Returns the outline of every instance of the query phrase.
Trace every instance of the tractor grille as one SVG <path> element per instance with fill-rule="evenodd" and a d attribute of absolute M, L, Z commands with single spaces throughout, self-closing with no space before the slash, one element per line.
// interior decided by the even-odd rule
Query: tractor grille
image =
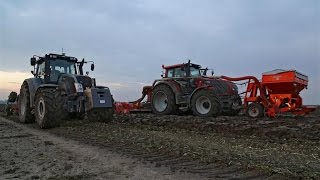
<path fill-rule="evenodd" d="M 225 95 L 229 93 L 229 84 L 227 82 L 219 80 L 211 80 L 211 83 L 210 84 L 214 87 L 214 91 L 215 90 L 217 94 L 221 95 Z"/>
<path fill-rule="evenodd" d="M 93 87 L 92 86 L 92 79 L 90 77 L 86 76 L 78 76 L 76 77 L 79 84 L 80 82 L 82 84 L 84 89 L 89 88 Z"/>

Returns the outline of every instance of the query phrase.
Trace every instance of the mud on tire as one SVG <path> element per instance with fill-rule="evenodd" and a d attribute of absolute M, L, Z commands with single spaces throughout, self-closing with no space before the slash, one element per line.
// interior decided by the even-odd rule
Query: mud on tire
<path fill-rule="evenodd" d="M 37 93 L 35 99 L 35 113 L 36 121 L 40 128 L 52 128 L 60 125 L 62 119 L 64 119 L 66 115 L 64 108 L 64 102 L 65 101 L 61 100 L 61 96 L 59 92 L 55 89 L 51 88 L 46 88 L 48 89 L 40 89 Z"/>
<path fill-rule="evenodd" d="M 221 112 L 221 104 L 214 92 L 207 90 L 200 90 L 194 94 L 191 100 L 191 108 L 193 112 L 194 115 L 203 117 L 218 116 Z"/>
<path fill-rule="evenodd" d="M 175 102 L 175 96 L 171 89 L 168 85 L 162 84 L 157 86 L 153 89 L 151 103 L 151 107 L 154 114 L 162 114 L 160 115 L 175 114 L 177 111 L 178 107 Z"/>
<path fill-rule="evenodd" d="M 87 112 L 87 116 L 90 121 L 108 122 L 109 122 L 113 120 L 114 109 L 113 107 L 111 108 L 107 108 L 107 109 L 105 108 L 93 109 Z"/>
<path fill-rule="evenodd" d="M 34 122 L 34 116 L 31 112 L 30 101 L 30 94 L 28 84 L 25 82 L 24 82 L 21 87 L 20 90 L 19 107 L 19 118 L 20 122 L 25 123 L 29 123 Z"/>

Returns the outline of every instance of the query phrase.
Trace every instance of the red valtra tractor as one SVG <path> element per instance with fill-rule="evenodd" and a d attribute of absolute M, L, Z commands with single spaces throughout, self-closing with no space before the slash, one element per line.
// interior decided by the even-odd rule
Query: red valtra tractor
<path fill-rule="evenodd" d="M 177 114 L 192 111 L 194 115 L 206 117 L 211 116 L 217 116 L 221 114 L 234 115 L 238 114 L 241 108 L 242 103 L 239 95 L 237 86 L 233 82 L 223 79 L 206 75 L 208 70 L 207 68 L 203 69 L 200 65 L 189 62 L 188 63 L 178 64 L 170 66 L 162 66 L 164 71 L 161 79 L 158 79 L 153 82 L 152 86 L 146 86 L 143 88 L 142 97 L 136 101 L 130 103 L 124 102 L 115 102 L 116 113 L 127 113 L 130 111 L 140 109 L 146 104 L 150 106 L 153 113 L 162 115 L 169 114 Z M 147 95 L 147 101 L 143 105 L 141 102 Z"/>
<path fill-rule="evenodd" d="M 217 116 L 221 114 L 228 115 L 237 115 L 241 109 L 245 109 L 247 116 L 252 117 L 261 117 L 265 115 L 269 117 L 275 117 L 280 113 L 286 113 L 288 112 L 299 115 L 304 115 L 315 110 L 317 106 L 304 106 L 302 102 L 302 97 L 298 94 L 308 86 L 308 77 L 294 70 L 276 70 L 268 72 L 262 74 L 262 80 L 260 81 L 254 76 L 233 77 L 223 76 L 207 76 L 207 68 L 203 69 L 200 65 L 190 63 L 190 60 L 188 63 L 172 65 L 173 66 L 163 66 L 164 72 L 161 79 L 155 80 L 152 86 L 144 86 L 142 93 L 142 97 L 136 101 L 132 102 L 115 102 L 116 113 L 123 114 L 133 111 L 145 111 L 147 106 L 154 114 L 180 114 L 191 110 L 194 115 L 206 117 L 213 116 Z M 243 81 L 247 80 L 247 86 L 246 91 L 240 94 L 244 94 L 243 103 L 238 93 L 238 87 L 232 82 L 239 81 Z M 147 102 L 142 102 L 147 95 Z"/>

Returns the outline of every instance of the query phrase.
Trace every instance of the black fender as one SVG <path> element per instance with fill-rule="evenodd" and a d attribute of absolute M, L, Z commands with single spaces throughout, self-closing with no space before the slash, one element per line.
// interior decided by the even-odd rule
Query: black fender
<path fill-rule="evenodd" d="M 42 85 L 38 86 L 38 88 L 37 88 L 35 93 L 34 96 L 42 89 L 49 88 L 56 88 L 59 86 L 55 84 L 40 84 Z M 34 97 L 33 102 L 34 104 L 35 99 Z"/>
<path fill-rule="evenodd" d="M 78 81 L 77 80 L 73 75 L 66 74 L 64 74 L 60 76 L 58 80 L 58 85 L 60 89 L 61 90 L 68 95 L 75 94 L 76 92 L 75 86 L 74 83 Z"/>
<path fill-rule="evenodd" d="M 58 85 L 56 84 L 43 84 L 41 85 L 37 88 L 35 95 L 36 94 L 40 91 L 39 90 L 46 88 L 55 88 L 53 89 L 58 88 Z"/>
<path fill-rule="evenodd" d="M 34 107 L 34 103 L 35 95 L 37 91 L 38 88 L 43 84 L 43 80 L 40 78 L 30 78 L 28 79 L 27 79 L 23 82 L 25 83 L 29 86 L 28 87 L 30 95 L 30 107 L 32 108 Z"/>
<path fill-rule="evenodd" d="M 194 90 L 190 95 L 190 100 L 191 100 L 194 94 L 199 91 L 205 89 L 209 89 L 208 86 L 201 86 L 203 87 L 199 87 L 195 89 Z M 210 88 L 210 90 L 211 90 L 211 89 Z"/>

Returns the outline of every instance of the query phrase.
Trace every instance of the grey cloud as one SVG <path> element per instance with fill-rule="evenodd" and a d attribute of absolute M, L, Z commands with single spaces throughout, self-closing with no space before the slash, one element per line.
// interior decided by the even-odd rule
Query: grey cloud
<path fill-rule="evenodd" d="M 309 90 L 305 93 L 307 97 L 307 102 L 320 103 L 320 95 L 315 98 L 311 95 L 320 90 L 316 85 L 320 80 L 319 69 L 320 47 L 319 1 L 315 0 L 304 1 L 300 0 L 279 0 L 258 1 L 254 0 L 232 1 L 193 0 L 175 1 L 164 0 L 106 1 L 93 0 L 81 1 L 44 1 L 34 0 L 22 1 L 0 1 L 0 60 L 2 65 L 0 70 L 12 70 L 29 71 L 28 59 L 34 54 L 42 55 L 49 52 L 60 52 L 62 47 L 66 50 L 67 54 L 94 60 L 97 65 L 96 71 L 91 74 L 104 81 L 121 82 L 138 82 L 151 83 L 153 79 L 160 77 L 162 64 L 180 63 L 189 59 L 207 66 L 213 67 L 217 74 L 232 75 L 236 76 L 250 74 L 260 77 L 262 72 L 277 68 L 290 69 L 296 69 L 308 75 L 311 81 Z M 127 92 L 121 89 L 121 96 Z M 129 95 L 132 90 L 126 90 Z"/>

